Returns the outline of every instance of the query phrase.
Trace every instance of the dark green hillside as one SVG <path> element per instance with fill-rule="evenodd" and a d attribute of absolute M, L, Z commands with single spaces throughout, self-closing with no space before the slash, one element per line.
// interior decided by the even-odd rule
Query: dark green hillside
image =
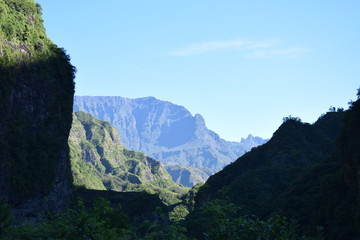
<path fill-rule="evenodd" d="M 267 143 L 246 154 L 220 172 L 211 177 L 205 185 L 200 189 L 196 198 L 195 210 L 187 217 L 187 226 L 191 235 L 200 237 L 202 232 L 215 233 L 219 231 L 228 236 L 237 232 L 237 228 L 243 226 L 240 220 L 249 215 L 254 215 L 271 222 L 275 214 L 279 214 L 297 222 L 295 229 L 297 233 L 313 236 L 317 239 L 342 240 L 351 239 L 360 239 L 360 193 L 359 189 L 360 129 L 360 99 L 353 103 L 348 111 L 330 112 L 320 117 L 318 121 L 312 125 L 301 123 L 299 119 L 289 118 L 274 134 L 273 138 Z M 215 215 L 222 221 L 218 227 L 211 225 Z M 205 224 L 205 219 L 211 221 Z"/>
<path fill-rule="evenodd" d="M 67 140 L 71 125 L 71 118 L 74 89 L 73 79 L 75 70 L 64 51 L 51 42 L 46 36 L 41 17 L 41 7 L 32 0 L 0 0 L 0 157 L 0 198 L 14 205 L 18 214 L 33 217 L 47 209 L 60 209 L 64 207 L 70 194 L 71 176 Z"/>
<path fill-rule="evenodd" d="M 146 191 L 153 194 L 158 193 L 161 199 L 169 204 L 174 203 L 179 201 L 179 197 L 188 190 L 173 182 L 170 176 L 160 163 L 153 159 L 148 157 L 141 153 L 125 149 L 120 141 L 120 138 L 116 129 L 107 122 L 99 120 L 86 113 L 80 111 L 73 114 L 73 123 L 69 138 L 70 153 L 71 159 L 74 184 L 78 186 L 83 186 L 89 189 L 123 191 Z"/>
<path fill-rule="evenodd" d="M 298 220 L 301 224 L 303 231 L 311 232 L 316 225 L 323 226 L 326 234 L 326 239 L 336 240 L 347 239 L 360 239 L 360 193 L 359 189 L 360 141 L 360 100 L 356 100 L 345 114 L 344 125 L 337 143 L 337 150 L 335 154 L 313 168 L 302 178 L 291 186 L 282 197 L 283 201 L 280 205 L 283 213 L 290 217 Z"/>
<path fill-rule="evenodd" d="M 243 214 L 255 214 L 259 216 L 265 216 L 273 212 L 281 193 L 285 191 L 291 184 L 305 173 L 310 167 L 322 161 L 333 153 L 335 149 L 335 142 L 336 136 L 340 129 L 344 113 L 340 112 L 330 112 L 323 116 L 313 125 L 302 123 L 299 119 L 293 118 L 288 118 L 274 134 L 272 139 L 267 143 L 254 149 L 243 156 L 233 163 L 224 168 L 224 170 L 211 177 L 200 191 L 197 197 L 197 201 L 200 205 L 212 199 L 225 199 L 235 203 L 240 207 Z"/>

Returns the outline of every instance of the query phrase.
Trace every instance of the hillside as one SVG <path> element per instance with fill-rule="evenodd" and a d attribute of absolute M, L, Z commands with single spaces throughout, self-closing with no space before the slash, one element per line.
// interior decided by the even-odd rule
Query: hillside
<path fill-rule="evenodd" d="M 74 80 L 75 68 L 71 65 L 69 57 L 63 49 L 57 47 L 46 35 L 41 16 L 41 7 L 32 0 L 0 0 L 0 147 L 0 200 L 12 204 L 17 218 L 36 218 L 50 210 L 60 210 L 66 208 L 71 192 L 71 176 L 67 140 L 71 125 L 72 108 L 74 89 Z"/>
<path fill-rule="evenodd" d="M 179 169 L 181 165 L 190 166 L 198 169 L 191 172 L 191 179 L 205 179 L 214 172 L 221 170 L 224 166 L 233 161 L 253 147 L 266 142 L 266 141 L 260 138 L 250 136 L 240 142 L 229 142 L 219 137 L 219 135 L 208 129 L 202 116 L 199 113 L 194 116 L 185 108 L 165 101 L 161 101 L 151 97 L 135 99 L 130 99 L 119 97 L 102 97 L 76 96 L 74 100 L 74 111 L 81 110 L 87 112 L 100 119 L 108 121 L 117 128 L 120 134 L 125 147 L 133 150 L 142 152 L 162 162 L 170 162 L 178 164 Z M 186 186 L 192 186 L 195 182 L 184 180 L 188 177 L 180 177 L 180 183 Z M 183 169 L 177 172 L 189 173 L 188 169 Z M 174 181 L 177 181 L 178 177 L 172 176 Z M 173 172 L 169 168 L 169 172 Z"/>
<path fill-rule="evenodd" d="M 162 164 L 172 177 L 173 181 L 184 186 L 188 187 L 192 187 L 198 183 L 205 183 L 209 176 L 213 175 L 217 171 L 210 169 L 202 168 L 201 170 L 197 168 L 191 166 L 187 166 L 179 164 L 172 162 L 163 162 Z"/>
<path fill-rule="evenodd" d="M 358 100 L 352 103 L 349 110 L 345 113 L 344 124 L 336 143 L 336 152 L 324 161 L 318 164 L 292 185 L 283 195 L 283 200 L 279 205 L 283 214 L 297 220 L 301 223 L 303 232 L 309 232 L 313 230 L 314 226 L 319 225 L 324 227 L 325 234 L 326 239 L 335 240 L 360 239 L 360 191 L 359 187 L 360 173 L 359 169 L 360 163 L 359 151 L 360 147 L 360 90 L 358 90 Z"/>
<path fill-rule="evenodd" d="M 289 187 L 291 183 L 299 178 L 310 168 L 316 164 L 323 161 L 334 152 L 335 146 L 335 141 L 342 124 L 343 112 L 332 112 L 325 115 L 312 125 L 306 123 L 302 123 L 299 119 L 294 118 L 290 118 L 285 121 L 274 134 L 272 138 L 265 144 L 254 149 L 238 159 L 237 161 L 227 166 L 220 172 L 209 178 L 205 186 L 199 191 L 198 198 L 199 204 L 203 201 L 226 196 L 229 200 L 233 201 L 240 206 L 245 214 L 255 214 L 259 216 L 266 216 L 272 211 L 277 200 L 281 193 Z"/>
<path fill-rule="evenodd" d="M 172 181 L 170 176 L 160 163 L 153 159 L 139 152 L 127 150 L 122 144 L 117 130 L 107 122 L 99 120 L 86 113 L 80 111 L 73 114 L 73 122 L 69 138 L 70 154 L 74 183 L 77 186 L 83 186 L 88 189 L 122 191 L 146 191 L 150 193 L 158 193 L 161 199 L 169 204 L 177 202 L 179 197 L 187 191 L 186 189 L 177 184 Z"/>
<path fill-rule="evenodd" d="M 195 211 L 188 217 L 188 230 L 197 237 L 200 230 L 206 228 L 206 224 L 201 224 L 199 217 L 207 209 L 215 203 L 222 205 L 225 210 L 230 211 L 226 206 L 235 206 L 236 216 L 254 215 L 265 219 L 277 214 L 296 220 L 298 224 L 297 231 L 301 233 L 319 236 L 323 234 L 326 240 L 358 239 L 360 235 L 359 229 L 360 215 L 358 173 L 359 159 L 357 154 L 359 147 L 359 114 L 360 99 L 351 106 L 349 111 L 330 112 L 320 117 L 318 121 L 312 125 L 302 122 L 297 118 L 287 118 L 267 143 L 254 149 L 210 178 L 204 186 L 200 188 L 195 200 Z"/>

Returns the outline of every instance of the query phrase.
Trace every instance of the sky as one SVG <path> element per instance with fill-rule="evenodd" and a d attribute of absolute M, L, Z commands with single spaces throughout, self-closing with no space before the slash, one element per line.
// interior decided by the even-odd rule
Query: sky
<path fill-rule="evenodd" d="M 300 118 L 305 122 L 313 123 L 332 106 L 347 109 L 349 100 L 356 100 L 357 90 L 360 86 L 360 1 L 354 0 L 304 0 L 300 1 L 262 0 L 243 1 L 237 0 L 216 1 L 212 0 L 162 0 L 106 0 L 102 1 L 88 0 L 38 0 L 42 7 L 45 27 L 48 35 L 59 47 L 63 47 L 71 57 L 71 63 L 77 67 L 76 84 L 76 95 L 87 96 L 116 96 L 135 98 L 151 96 L 183 106 L 193 114 L 200 113 L 205 119 L 208 128 L 214 131 L 227 140 L 238 141 L 250 134 L 269 139 L 282 122 L 283 117 L 291 116 Z"/>

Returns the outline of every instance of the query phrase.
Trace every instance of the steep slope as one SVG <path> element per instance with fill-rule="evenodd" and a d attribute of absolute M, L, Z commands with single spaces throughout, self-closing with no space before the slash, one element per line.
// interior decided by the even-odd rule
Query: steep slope
<path fill-rule="evenodd" d="M 323 116 L 313 125 L 302 123 L 299 119 L 293 118 L 287 119 L 274 134 L 271 140 L 265 144 L 252 150 L 241 157 L 235 162 L 227 166 L 220 172 L 210 177 L 206 184 L 200 190 L 197 197 L 197 203 L 201 205 L 210 200 L 217 199 L 226 199 L 237 204 L 242 210 L 243 214 L 255 214 L 259 216 L 266 216 L 274 211 L 281 195 L 293 182 L 301 177 L 312 167 L 316 164 L 323 161 L 335 151 L 335 140 L 342 124 L 343 112 L 330 112 Z"/>
<path fill-rule="evenodd" d="M 107 122 L 96 119 L 89 114 L 80 111 L 73 114 L 73 123 L 69 138 L 70 153 L 75 186 L 83 186 L 89 189 L 123 191 L 145 191 L 159 194 L 161 199 L 168 203 L 175 203 L 179 197 L 187 191 L 186 189 L 177 184 L 172 181 L 170 176 L 160 163 L 153 159 L 148 157 L 141 153 L 125 149 L 120 141 L 120 138 L 116 129 Z"/>
<path fill-rule="evenodd" d="M 350 108 L 346 113 L 344 119 L 344 126 L 337 141 L 337 149 L 336 153 L 310 170 L 306 175 L 294 183 L 282 196 L 283 201 L 279 205 L 283 214 L 295 219 L 300 222 L 304 231 L 309 232 L 313 231 L 314 226 L 318 225 L 323 227 L 326 234 L 326 239 L 335 240 L 360 239 L 360 204 L 359 173 L 360 157 L 359 153 L 360 145 L 360 99 L 353 103 Z"/>
<path fill-rule="evenodd" d="M 152 97 L 134 99 L 130 99 L 119 97 L 98 97 L 76 96 L 74 100 L 74 111 L 81 110 L 87 112 L 100 119 L 108 121 L 117 128 L 126 147 L 133 150 L 140 151 L 162 162 L 173 162 L 182 165 L 195 167 L 199 169 L 201 175 L 209 175 L 208 169 L 218 171 L 244 153 L 253 147 L 263 143 L 263 140 L 259 138 L 251 138 L 252 142 L 244 139 L 242 143 L 228 142 L 222 139 L 215 133 L 206 128 L 205 121 L 199 113 L 192 117 L 190 112 L 183 107 L 167 102 L 158 100 Z"/>
<path fill-rule="evenodd" d="M 172 177 L 173 181 L 177 183 L 181 184 L 186 187 L 192 187 L 196 184 L 202 182 L 206 182 L 209 176 L 213 175 L 217 171 L 210 169 L 206 169 L 204 168 L 200 170 L 200 169 L 194 167 L 181 165 L 173 162 L 165 162 L 163 163 L 162 163 L 166 169 Z"/>
<path fill-rule="evenodd" d="M 358 182 L 360 138 L 359 139 L 360 99 L 352 104 L 349 111 L 330 112 L 320 117 L 318 121 L 312 125 L 302 123 L 295 119 L 288 119 L 275 133 L 270 141 L 246 154 L 220 172 L 209 178 L 208 182 L 200 189 L 195 199 L 195 210 L 189 218 L 189 224 L 198 221 L 194 216 L 209 203 L 229 202 L 238 206 L 240 215 L 253 214 L 263 217 L 279 214 L 298 221 L 298 231 L 302 234 L 315 235 L 321 228 L 325 239 L 334 240 L 359 239 L 360 235 L 360 194 Z M 198 232 L 191 225 L 187 225 L 190 231 Z"/>
<path fill-rule="evenodd" d="M 0 200 L 10 202 L 15 210 L 17 217 L 23 216 L 36 218 L 47 210 L 57 210 L 65 208 L 71 191 L 71 176 L 67 140 L 71 125 L 72 106 L 74 90 L 73 80 L 75 71 L 63 49 L 59 48 L 47 38 L 41 17 L 41 7 L 32 0 L 0 0 L 0 158 Z"/>

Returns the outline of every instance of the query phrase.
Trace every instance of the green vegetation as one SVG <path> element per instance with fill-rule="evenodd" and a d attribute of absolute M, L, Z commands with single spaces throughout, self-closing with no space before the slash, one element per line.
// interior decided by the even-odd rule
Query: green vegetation
<path fill-rule="evenodd" d="M 41 7 L 32 0 L 0 0 L 0 124 L 1 128 L 0 135 L 0 173 L 2 177 L 0 198 L 12 201 L 21 201 L 28 198 L 48 195 L 53 190 L 55 178 L 58 177 L 58 181 L 70 183 L 69 178 L 70 171 L 67 167 L 67 150 L 66 141 L 71 122 L 72 105 L 74 90 L 74 78 L 75 70 L 64 50 L 59 48 L 46 37 L 41 17 Z"/>
<path fill-rule="evenodd" d="M 32 0 L 0 0 L 0 13 L 1 25 L 0 32 L 1 64 L 12 64 L 20 62 L 31 62 L 49 58 L 49 56 L 54 56 L 53 50 L 55 46 L 47 37 L 43 25 L 43 21 L 41 17 L 41 6 Z"/>
<path fill-rule="evenodd" d="M 296 232 L 298 225 L 296 222 L 287 220 L 286 218 L 276 215 L 264 220 L 259 219 L 258 217 L 241 215 L 241 209 L 235 204 L 222 200 L 209 201 L 206 205 L 191 213 L 186 223 L 192 237 L 199 239 L 219 240 L 224 239 L 246 240 L 250 239 L 269 240 L 319 240 L 323 240 L 321 230 L 317 231 L 314 237 L 307 237 Z"/>
<path fill-rule="evenodd" d="M 137 220 L 129 216 L 121 205 L 117 205 L 113 206 L 110 201 L 103 198 L 97 198 L 91 206 L 87 207 L 84 201 L 78 199 L 74 207 L 60 213 L 49 213 L 44 221 L 37 223 L 30 223 L 18 226 L 8 226 L 2 235 L 2 239 L 25 239 L 29 240 L 36 239 L 52 239 L 56 240 L 65 239 L 82 239 L 86 240 L 91 239 L 98 240 L 127 239 L 138 240 L 142 239 L 147 240 L 165 240 L 172 239 L 176 240 L 197 239 L 205 239 L 214 240 L 231 239 L 246 240 L 250 239 L 269 240 L 322 240 L 321 228 L 318 232 L 316 236 L 311 238 L 304 236 L 299 236 L 295 231 L 297 224 L 279 216 L 275 216 L 264 221 L 254 217 L 246 217 L 230 218 L 235 214 L 237 210 L 236 206 L 222 202 L 216 201 L 209 204 L 198 212 L 196 216 L 192 218 L 191 227 L 196 229 L 191 237 L 187 235 L 187 230 L 181 224 L 168 222 L 165 212 L 158 208 L 153 211 L 148 219 Z"/>
<path fill-rule="evenodd" d="M 227 166 L 220 172 L 209 178 L 205 185 L 199 191 L 197 202 L 201 202 L 205 199 L 226 199 L 234 203 L 240 207 L 243 214 L 250 215 L 254 214 L 263 217 L 267 217 L 277 208 L 283 192 L 295 181 L 302 176 L 312 167 L 316 164 L 323 161 L 335 151 L 335 140 L 342 124 L 343 112 L 332 112 L 327 114 L 312 125 L 303 123 L 297 119 L 289 118 L 282 125 L 274 134 L 273 138 L 267 143 L 254 149 L 238 159 L 237 161 Z"/>
<path fill-rule="evenodd" d="M 303 123 L 299 118 L 287 117 L 269 142 L 252 150 L 201 185 L 195 185 L 190 191 L 172 182 L 170 176 L 160 163 L 138 152 L 128 150 L 123 147 L 117 132 L 109 123 L 95 119 L 91 115 L 80 112 L 73 114 L 73 123 L 69 138 L 74 87 L 74 67 L 70 64 L 69 57 L 46 37 L 41 18 L 41 7 L 31 0 L 0 0 L 0 162 L 0 239 L 7 239 L 165 239 L 196 239 L 323 240 L 360 240 L 360 99 L 352 103 L 348 111 L 332 111 L 320 117 L 314 125 Z M 72 193 L 69 187 L 71 179 L 68 145 L 70 149 L 71 165 L 75 187 Z M 77 201 L 64 211 L 70 194 Z"/>
<path fill-rule="evenodd" d="M 224 219 L 225 224 L 221 223 L 220 231 L 229 235 L 222 235 L 216 230 L 210 239 L 233 238 L 229 232 L 235 231 L 238 237 L 240 225 L 245 226 L 242 221 L 255 214 L 257 221 L 269 226 L 273 220 L 273 216 L 279 214 L 293 220 L 279 225 L 287 229 L 285 232 L 300 236 L 305 235 L 315 237 L 309 239 L 322 239 L 335 240 L 360 239 L 359 153 L 360 135 L 359 125 L 360 117 L 360 99 L 351 104 L 350 110 L 345 112 L 341 109 L 322 115 L 316 123 L 312 125 L 302 123 L 300 119 L 291 117 L 284 119 L 284 123 L 274 134 L 273 138 L 267 143 L 246 154 L 217 174 L 211 177 L 199 191 L 195 199 L 195 209 L 189 215 L 187 219 L 187 226 L 190 234 L 201 239 L 200 235 L 204 232 L 211 233 L 214 225 L 219 225 L 218 221 L 204 223 L 208 216 L 218 216 L 214 219 Z M 290 235 L 280 236 L 284 239 L 298 239 Z M 262 228 L 255 228 L 258 236 L 262 236 Z M 292 221 L 296 221 L 296 229 L 289 225 Z M 234 211 L 225 212 L 226 208 Z M 225 207 L 224 211 L 216 210 Z M 269 239 L 277 239 L 276 235 Z"/>
<path fill-rule="evenodd" d="M 4 237 L 4 239 L 52 239 L 56 240 L 65 239 L 69 240 L 88 239 L 104 240 L 127 239 L 140 239 L 139 235 L 129 223 L 129 219 L 126 213 L 122 210 L 121 206 L 112 207 L 109 201 L 102 198 L 98 198 L 91 208 L 86 208 L 83 202 L 79 200 L 75 207 L 61 213 L 49 214 L 43 222 L 39 223 L 31 223 L 26 225 L 15 227 L 10 227 Z M 142 226 L 143 230 L 150 231 L 149 226 Z"/>
<path fill-rule="evenodd" d="M 0 238 L 1 240 L 3 236 L 6 235 L 11 226 L 12 222 L 14 221 L 14 217 L 11 212 L 11 206 L 5 203 L 1 203 L 3 204 L 0 204 Z"/>
<path fill-rule="evenodd" d="M 116 129 L 107 122 L 99 120 L 86 113 L 80 111 L 73 114 L 73 123 L 69 138 L 70 153 L 74 183 L 77 186 L 83 186 L 89 189 L 123 191 L 145 191 L 152 194 L 158 194 L 161 199 L 168 204 L 174 204 L 180 202 L 180 197 L 187 192 L 187 189 L 173 182 L 170 176 L 160 163 L 155 160 L 150 158 L 139 152 L 127 150 L 123 147 Z"/>
<path fill-rule="evenodd" d="M 347 239 L 360 239 L 360 207 L 359 174 L 359 163 L 360 130 L 359 126 L 360 118 L 360 99 L 355 102 L 351 103 L 350 109 L 345 113 L 343 128 L 337 140 L 337 151 L 331 156 L 308 171 L 308 173 L 293 184 L 286 192 L 283 197 L 283 202 L 281 205 L 282 212 L 288 216 L 298 220 L 301 224 L 302 231 L 307 232 L 313 231 L 315 225 L 320 225 L 324 227 L 326 239 L 336 240 Z"/>

